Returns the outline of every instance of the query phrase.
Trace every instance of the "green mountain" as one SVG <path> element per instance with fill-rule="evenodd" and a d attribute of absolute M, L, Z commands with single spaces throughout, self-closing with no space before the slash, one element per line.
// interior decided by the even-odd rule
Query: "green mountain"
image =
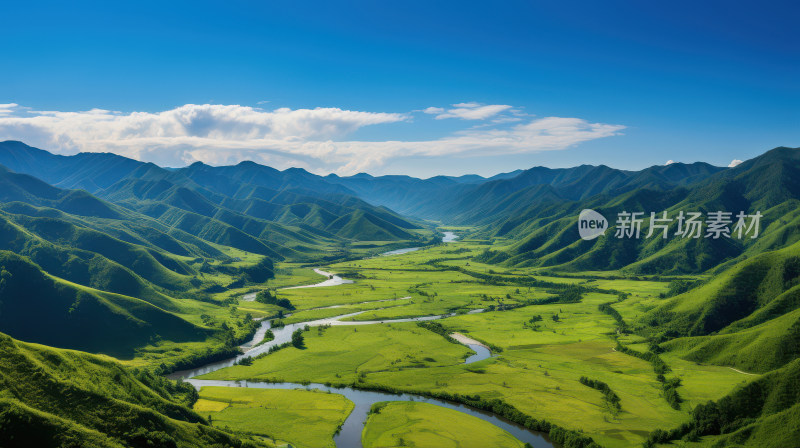
<path fill-rule="evenodd" d="M 0 331 L 28 341 L 56 347 L 71 348 L 96 353 L 103 353 L 125 359 L 132 358 L 136 349 L 158 340 L 177 342 L 204 341 L 218 332 L 196 326 L 165 310 L 138 298 L 103 291 L 72 283 L 45 273 L 40 267 L 24 257 L 5 251 L 0 252 Z"/>
<path fill-rule="evenodd" d="M 391 240 L 420 240 L 419 236 L 413 231 L 421 227 L 386 208 L 374 206 L 356 197 L 351 190 L 301 169 L 294 168 L 280 171 L 250 162 L 244 162 L 234 166 L 212 167 L 198 162 L 185 168 L 170 170 L 111 154 L 84 153 L 73 156 L 60 156 L 13 141 L 0 142 L 0 164 L 15 172 L 9 175 L 29 174 L 57 187 L 83 189 L 87 192 L 71 191 L 65 198 L 55 197 L 55 190 L 43 193 L 45 202 L 32 202 L 13 190 L 0 199 L 23 201 L 35 205 L 44 205 L 66 211 L 84 213 L 87 209 L 110 219 L 112 211 L 102 211 L 100 198 L 146 215 L 172 228 L 177 228 L 205 240 L 274 257 L 300 257 L 304 253 L 319 249 L 318 244 L 335 244 L 343 240 L 370 241 L 377 236 Z M 333 223 L 342 219 L 357 222 L 349 227 Z M 359 218 L 363 215 L 369 216 L 366 221 Z"/>
<path fill-rule="evenodd" d="M 619 194 L 603 193 L 584 200 L 566 201 L 560 198 L 559 190 L 538 186 L 534 191 L 539 200 L 509 217 L 501 217 L 484 227 L 483 236 L 507 238 L 509 242 L 503 250 L 485 253 L 481 260 L 509 265 L 532 266 L 565 271 L 620 269 L 639 274 L 672 274 L 704 272 L 723 263 L 732 263 L 768 250 L 779 249 L 800 240 L 797 223 L 800 194 L 797 183 L 800 178 L 800 150 L 787 148 L 777 148 L 734 168 L 716 172 L 698 181 L 687 181 L 668 189 L 663 185 L 657 189 L 650 185 Z M 760 221 L 760 234 L 758 238 L 673 238 L 645 237 L 648 233 L 649 212 L 667 211 L 673 219 L 681 211 L 706 213 L 717 210 L 755 214 L 758 210 L 763 216 Z M 586 242 L 579 238 L 577 226 L 577 217 L 582 209 L 593 209 L 608 218 L 610 227 L 604 236 Z M 624 211 L 644 211 L 646 219 L 641 228 L 641 239 L 615 238 L 617 214 Z M 519 190 L 498 205 L 516 207 L 521 201 L 519 196 L 530 190 Z M 673 236 L 677 230 L 678 221 L 673 220 L 668 230 Z"/>
<path fill-rule="evenodd" d="M 29 176 L 0 171 L 0 182 L 4 182 L 10 191 L 16 191 L 14 202 L 0 203 L 0 249 L 9 250 L 29 257 L 52 274 L 83 285 L 141 298 L 165 309 L 173 308 L 168 299 L 159 290 L 178 292 L 193 289 L 190 280 L 199 272 L 185 261 L 186 257 L 221 257 L 222 253 L 204 241 L 187 233 L 160 224 L 146 217 L 108 203 L 85 193 L 97 207 L 85 211 L 79 214 L 45 206 L 39 207 L 31 204 L 46 204 L 59 208 L 62 203 L 52 203 L 51 197 L 70 197 L 74 191 L 57 189 Z M 112 212 L 99 217 L 96 209 Z"/>
<path fill-rule="evenodd" d="M 29 174 L 50 184 L 62 188 L 83 189 L 91 193 L 109 186 L 142 166 L 147 164 L 108 153 L 89 153 L 72 156 L 55 155 L 43 150 L 34 148 L 17 141 L 0 142 L 0 164 L 15 172 Z"/>
<path fill-rule="evenodd" d="M 800 242 L 780 250 L 766 252 L 739 262 L 718 273 L 702 285 L 687 292 L 665 300 L 657 307 L 647 312 L 640 320 L 646 331 L 674 338 L 678 336 L 698 336 L 672 340 L 669 346 L 685 353 L 686 357 L 693 360 L 733 366 L 748 371 L 765 372 L 784 365 L 800 355 L 800 262 Z"/>
<path fill-rule="evenodd" d="M 147 358 L 177 367 L 233 351 L 233 341 L 246 336 L 255 324 L 232 313 L 224 321 L 201 319 L 200 314 L 217 315 L 223 312 L 228 315 L 227 304 L 214 302 L 207 290 L 224 291 L 232 284 L 262 283 L 273 276 L 273 258 L 262 257 L 255 263 L 233 266 L 234 259 L 225 252 L 226 248 L 132 210 L 104 201 L 85 192 L 56 188 L 28 175 L 13 173 L 3 169 L 0 174 L 7 202 L 0 203 L 0 269 L 3 277 L 0 289 L 0 331 L 28 341 L 110 355 L 126 360 Z M 73 203 L 65 200 L 77 194 L 87 198 L 88 207 L 72 207 Z"/>
<path fill-rule="evenodd" d="M 452 224 L 486 224 L 501 218 L 516 216 L 528 207 L 539 204 L 551 204 L 590 198 L 601 194 L 614 195 L 645 187 L 663 191 L 679 186 L 685 186 L 701 180 L 724 169 L 703 163 L 685 164 L 676 163 L 665 166 L 654 166 L 638 172 L 619 170 L 603 166 L 584 165 L 572 168 L 554 169 L 539 167 L 500 174 L 487 179 L 476 176 L 463 176 L 459 178 L 439 176 L 424 180 L 405 176 L 383 176 L 377 177 L 361 174 L 349 177 L 326 176 L 329 181 L 343 185 L 371 203 L 384 205 L 407 215 L 440 221 Z"/>
<path fill-rule="evenodd" d="M 4 167 L 0 167 L 0 201 L 5 202 L 19 201 L 34 205 L 45 206 L 58 209 L 68 213 L 101 218 L 121 218 L 118 213 L 106 203 L 81 190 L 63 190 L 52 186 L 32 176 L 10 172 Z"/>

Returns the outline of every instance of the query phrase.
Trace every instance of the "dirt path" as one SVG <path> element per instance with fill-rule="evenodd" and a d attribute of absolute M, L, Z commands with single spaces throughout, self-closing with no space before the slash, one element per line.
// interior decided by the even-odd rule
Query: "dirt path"
<path fill-rule="evenodd" d="M 758 374 L 750 373 L 742 371 L 732 367 L 729 367 L 729 369 L 741 374 L 754 376 L 758 376 Z"/>

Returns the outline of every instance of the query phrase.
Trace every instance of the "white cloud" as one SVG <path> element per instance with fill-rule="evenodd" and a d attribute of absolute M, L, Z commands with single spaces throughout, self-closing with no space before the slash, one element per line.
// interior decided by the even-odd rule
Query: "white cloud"
<path fill-rule="evenodd" d="M 423 112 L 427 114 L 440 114 L 444 112 L 444 109 L 439 107 L 429 107 L 423 110 Z"/>
<path fill-rule="evenodd" d="M 491 122 L 497 124 L 501 123 L 505 123 L 518 122 L 523 120 L 523 119 L 519 117 L 515 117 L 506 116 L 502 117 L 499 117 L 491 120 Z"/>
<path fill-rule="evenodd" d="M 0 140 L 17 139 L 38 147 L 60 153 L 89 152 L 110 152 L 167 166 L 178 166 L 198 161 L 214 165 L 233 164 L 243 160 L 252 160 L 281 168 L 297 166 L 320 172 L 336 171 L 341 174 L 349 174 L 379 167 L 394 158 L 410 156 L 478 156 L 526 153 L 564 149 L 585 141 L 619 135 L 625 126 L 590 122 L 577 118 L 549 117 L 528 120 L 501 128 L 474 128 L 432 140 L 412 141 L 358 141 L 348 137 L 360 128 L 372 125 L 403 122 L 411 123 L 408 114 L 341 110 L 337 108 L 295 109 L 281 108 L 270 111 L 235 105 L 193 105 L 189 104 L 158 113 L 142 112 L 122 113 L 96 109 L 81 112 L 41 111 L 0 114 Z"/>
<path fill-rule="evenodd" d="M 671 159 L 667 161 L 664 165 L 667 166 L 665 165 L 670 165 L 674 163 L 677 163 L 673 160 Z"/>
<path fill-rule="evenodd" d="M 729 163 L 728 167 L 731 168 L 735 167 L 742 163 L 743 163 L 743 161 L 738 159 L 734 159 Z"/>
<path fill-rule="evenodd" d="M 18 104 L 14 103 L 8 103 L 4 104 L 0 104 L 0 117 L 7 116 L 11 115 L 18 106 Z"/>
<path fill-rule="evenodd" d="M 484 105 L 474 102 L 462 103 L 452 104 L 453 108 L 447 110 L 437 107 L 429 107 L 423 111 L 428 114 L 435 114 L 437 120 L 451 118 L 459 118 L 463 120 L 483 120 L 494 116 L 502 112 L 512 109 L 511 105 Z"/>

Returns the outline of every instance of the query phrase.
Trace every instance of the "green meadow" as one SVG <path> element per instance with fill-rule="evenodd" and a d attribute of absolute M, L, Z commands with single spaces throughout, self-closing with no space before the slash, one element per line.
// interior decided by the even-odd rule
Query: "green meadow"
<path fill-rule="evenodd" d="M 247 379 L 271 381 L 311 382 L 348 384 L 363 381 L 364 376 L 377 372 L 400 372 L 406 369 L 420 369 L 435 366 L 453 366 L 462 364 L 465 358 L 474 352 L 462 345 L 450 342 L 441 336 L 417 326 L 414 322 L 355 326 L 314 327 L 304 333 L 306 347 L 302 349 L 291 347 L 279 351 L 257 360 L 250 366 L 239 365 L 204 375 L 202 379 Z"/>
<path fill-rule="evenodd" d="M 382 402 L 374 404 L 362 434 L 362 443 L 365 448 L 380 448 L 404 446 L 415 447 L 460 448 L 474 448 L 497 447 L 522 448 L 523 444 L 505 431 L 478 418 L 432 404 L 413 402 Z"/>
<path fill-rule="evenodd" d="M 353 409 L 353 403 L 341 395 L 302 390 L 277 390 L 221 387 L 203 387 L 200 392 L 200 398 L 194 405 L 194 411 L 210 420 L 215 427 L 228 429 L 266 438 L 277 446 L 285 446 L 287 442 L 296 447 L 309 448 L 335 447 L 333 436 L 349 414 Z"/>
<path fill-rule="evenodd" d="M 271 288 L 279 288 L 306 285 L 317 283 L 325 279 L 315 272 L 312 267 L 297 263 L 282 262 L 276 265 L 275 276 L 267 281 L 267 286 Z"/>

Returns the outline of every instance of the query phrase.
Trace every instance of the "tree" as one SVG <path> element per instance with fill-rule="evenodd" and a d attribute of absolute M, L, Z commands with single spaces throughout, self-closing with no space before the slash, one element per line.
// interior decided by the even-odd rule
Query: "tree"
<path fill-rule="evenodd" d="M 289 310 L 294 310 L 295 308 L 289 299 L 283 298 L 282 299 L 278 299 L 276 302 L 277 305 L 283 308 L 285 308 Z"/>
<path fill-rule="evenodd" d="M 12 276 L 12 274 L 6 270 L 5 266 L 1 266 L 3 267 L 0 267 L 0 295 L 4 291 L 6 287 Z M 0 300 L 0 305 L 2 305 L 2 300 Z"/>
<path fill-rule="evenodd" d="M 295 308 L 289 299 L 284 298 L 278 299 L 274 291 L 270 290 L 263 290 L 258 292 L 256 296 L 255 301 L 266 304 L 272 304 L 290 310 L 294 310 Z"/>
<path fill-rule="evenodd" d="M 553 314 L 552 316 L 552 320 L 555 322 L 559 322 L 559 318 L 558 314 Z"/>
<path fill-rule="evenodd" d="M 291 340 L 292 344 L 295 348 L 301 349 L 304 348 L 304 336 L 302 335 L 303 331 L 302 329 L 298 329 L 293 332 Z"/>
<path fill-rule="evenodd" d="M 262 290 L 257 293 L 255 300 L 258 302 L 266 304 L 277 304 L 277 298 L 274 293 L 270 290 Z"/>

